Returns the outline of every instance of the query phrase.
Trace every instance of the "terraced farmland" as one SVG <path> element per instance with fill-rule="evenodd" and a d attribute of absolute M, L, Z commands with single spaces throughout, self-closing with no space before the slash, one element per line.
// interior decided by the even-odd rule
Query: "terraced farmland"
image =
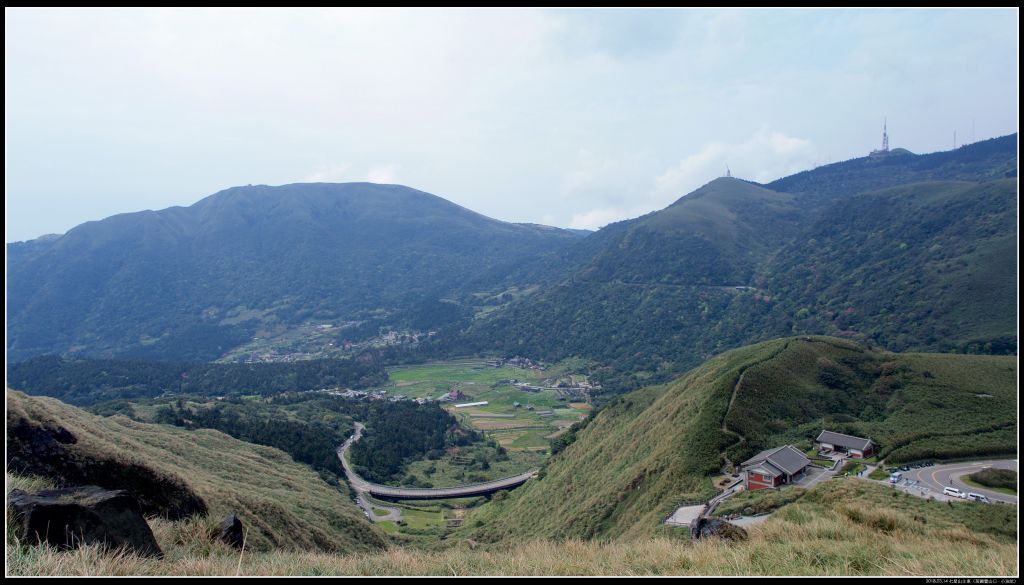
<path fill-rule="evenodd" d="M 422 398 L 437 399 L 456 389 L 463 396 L 444 407 L 459 419 L 463 426 L 482 432 L 504 450 L 481 446 L 456 449 L 441 459 L 418 461 L 408 465 L 408 475 L 437 487 L 441 487 L 511 475 L 540 465 L 549 453 L 550 441 L 586 415 L 591 407 L 579 393 L 578 382 L 587 380 L 584 375 L 564 373 L 566 368 L 539 370 L 507 366 L 495 367 L 478 359 L 401 367 L 389 371 L 390 385 L 385 388 L 390 396 L 404 395 L 408 399 Z M 459 409 L 454 405 L 481 401 L 488 403 Z M 575 385 L 577 388 L 557 388 L 558 383 Z"/>

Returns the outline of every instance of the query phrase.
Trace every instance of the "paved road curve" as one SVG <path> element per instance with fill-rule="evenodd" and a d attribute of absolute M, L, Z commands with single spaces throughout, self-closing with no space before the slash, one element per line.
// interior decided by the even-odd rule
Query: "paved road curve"
<path fill-rule="evenodd" d="M 346 453 L 350 446 L 361 437 L 364 426 L 356 421 L 355 426 L 356 432 L 338 448 L 337 453 L 350 483 L 358 492 L 367 492 L 377 498 L 410 500 L 423 499 L 440 499 L 464 497 L 489 494 L 500 490 L 514 488 L 524 483 L 536 474 L 538 470 L 531 470 L 518 475 L 491 481 L 447 488 L 399 488 L 371 483 L 363 479 L 351 469 L 346 457 Z"/>
<path fill-rule="evenodd" d="M 998 501 L 1014 504 L 1018 504 L 1018 497 L 970 485 L 960 481 L 961 477 L 990 467 L 1018 471 L 1018 464 L 1016 460 L 991 460 L 989 461 L 967 462 L 944 464 L 910 470 L 903 474 L 904 478 L 915 480 L 930 490 L 929 495 L 941 500 L 952 499 L 942 493 L 944 487 L 956 487 L 962 491 L 982 494 L 988 497 L 993 502 Z"/>

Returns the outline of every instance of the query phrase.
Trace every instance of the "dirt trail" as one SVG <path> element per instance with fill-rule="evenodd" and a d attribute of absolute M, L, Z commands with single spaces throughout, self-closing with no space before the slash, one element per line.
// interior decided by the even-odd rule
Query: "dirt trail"
<path fill-rule="evenodd" d="M 726 467 L 730 469 L 734 469 L 737 467 L 731 461 L 726 453 L 730 449 L 745 442 L 746 438 L 738 433 L 728 428 L 726 423 L 728 416 L 732 409 L 737 395 L 743 382 L 745 374 L 750 368 L 770 361 L 778 356 L 782 353 L 789 347 L 790 341 L 786 341 L 780 349 L 763 359 L 747 365 L 741 369 L 740 374 L 734 387 L 726 410 L 722 421 L 721 430 L 726 433 L 737 436 L 737 440 L 728 446 L 723 451 L 723 457 L 726 463 Z"/>

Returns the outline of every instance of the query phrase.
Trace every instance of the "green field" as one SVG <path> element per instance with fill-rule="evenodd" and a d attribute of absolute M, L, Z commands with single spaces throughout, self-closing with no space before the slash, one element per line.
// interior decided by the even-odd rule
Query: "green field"
<path fill-rule="evenodd" d="M 474 390 L 483 390 L 502 380 L 516 379 L 522 381 L 535 381 L 541 379 L 541 374 L 534 370 L 509 367 L 494 368 L 481 361 L 461 361 L 437 363 L 396 368 L 389 371 L 390 384 L 386 388 L 391 395 L 403 394 L 411 398 L 437 398 L 450 391 L 454 388 L 458 388 L 467 395 L 474 396 Z"/>
<path fill-rule="evenodd" d="M 568 360 L 542 371 L 508 366 L 496 368 L 480 360 L 468 359 L 400 367 L 389 370 L 389 384 L 383 388 L 391 396 L 404 395 L 409 398 L 437 398 L 457 388 L 466 396 L 461 400 L 441 404 L 463 427 L 482 433 L 489 440 L 450 448 L 439 458 L 436 454 L 406 464 L 403 477 L 396 484 L 437 487 L 448 487 L 503 478 L 541 467 L 548 458 L 552 439 L 566 431 L 569 426 L 585 417 L 590 408 L 579 391 L 555 390 L 558 384 L 571 385 L 587 381 L 586 375 L 574 373 L 587 366 L 578 360 Z M 465 408 L 454 407 L 465 402 L 485 402 L 489 404 Z M 409 529 L 419 532 L 415 521 L 401 528 L 407 535 Z M 517 386 L 518 382 L 543 389 L 532 390 Z"/>
<path fill-rule="evenodd" d="M 1017 495 L 1017 472 L 1005 469 L 985 469 L 985 470 L 961 477 L 961 481 L 970 485 L 1013 495 Z"/>
<path fill-rule="evenodd" d="M 436 461 L 424 460 L 411 463 L 407 469 L 407 474 L 416 477 L 422 482 L 428 482 L 434 487 L 448 487 L 473 483 L 515 475 L 526 470 L 539 467 L 545 459 L 545 453 L 508 450 L 504 457 L 494 454 L 494 449 L 486 445 L 475 445 L 468 447 L 460 447 L 457 452 Z"/>
<path fill-rule="evenodd" d="M 558 399 L 556 390 L 550 389 L 534 391 L 514 385 L 511 380 L 540 387 L 544 379 L 553 384 L 570 380 L 571 372 L 584 364 L 577 360 L 571 363 L 557 364 L 543 371 L 507 366 L 496 368 L 481 361 L 467 360 L 435 363 L 397 368 L 389 371 L 390 384 L 385 388 L 391 396 L 402 394 L 410 398 L 438 398 L 456 388 L 467 397 L 445 407 L 465 426 L 483 432 L 509 451 L 547 451 L 551 437 L 587 415 L 588 405 Z M 488 402 L 488 404 L 464 409 L 455 408 L 455 403 Z M 507 475 L 524 471 L 513 466 L 499 466 L 500 472 L 511 471 Z M 429 462 L 416 462 L 411 469 L 419 472 L 428 467 Z M 451 473 L 441 471 L 438 479 L 444 481 Z M 551 410 L 551 415 L 543 416 L 537 413 Z M 584 376 L 576 374 L 574 379 L 585 380 Z"/>

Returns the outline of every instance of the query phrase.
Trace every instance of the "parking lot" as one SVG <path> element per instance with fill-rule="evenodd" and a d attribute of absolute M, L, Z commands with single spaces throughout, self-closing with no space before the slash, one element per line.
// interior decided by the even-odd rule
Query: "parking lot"
<path fill-rule="evenodd" d="M 894 488 L 919 497 L 932 498 L 938 501 L 967 501 L 960 498 L 945 495 L 942 490 L 946 487 L 954 487 L 964 492 L 985 495 L 991 503 L 1017 504 L 1018 497 L 966 484 L 959 478 L 989 467 L 1017 470 L 1017 462 L 1013 460 L 1000 460 L 996 461 L 962 462 L 910 468 L 902 473 L 902 477 L 897 484 L 891 484 Z"/>

